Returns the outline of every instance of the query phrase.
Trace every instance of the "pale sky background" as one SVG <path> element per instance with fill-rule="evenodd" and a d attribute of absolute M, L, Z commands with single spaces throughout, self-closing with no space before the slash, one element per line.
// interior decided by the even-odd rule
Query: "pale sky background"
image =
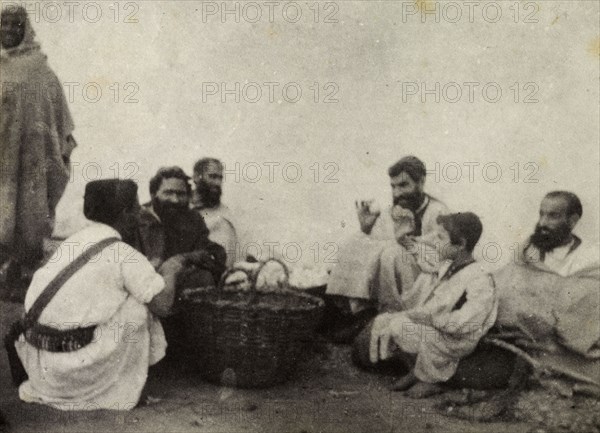
<path fill-rule="evenodd" d="M 423 24 L 419 14 L 402 16 L 413 8 L 410 2 L 379 1 L 297 2 L 303 13 L 297 24 L 285 21 L 280 1 L 270 24 L 268 6 L 258 1 L 264 16 L 255 24 L 234 16 L 206 15 L 201 2 L 185 1 L 119 2 L 120 13 L 116 24 L 113 2 L 99 2 L 103 16 L 93 24 L 94 10 L 89 8 L 86 22 L 80 5 L 70 17 L 68 7 L 60 1 L 62 18 L 53 24 L 51 10 L 41 11 L 33 23 L 49 61 L 61 81 L 78 83 L 70 107 L 76 124 L 73 178 L 59 206 L 56 235 L 67 235 L 84 224 L 81 209 L 85 180 L 98 178 L 95 168 L 100 166 L 103 178 L 128 175 L 139 182 L 142 202 L 148 199 L 147 183 L 152 174 L 162 165 L 180 165 L 190 173 L 195 160 L 205 155 L 221 158 L 232 173 L 226 177 L 223 201 L 237 211 L 248 241 L 301 244 L 303 261 L 314 261 L 314 243 L 319 243 L 321 263 L 327 242 L 335 242 L 359 229 L 354 210 L 354 199 L 374 197 L 384 206 L 391 200 L 387 167 L 407 153 L 420 157 L 431 171 L 426 189 L 456 211 L 472 210 L 481 216 L 485 230 L 479 246 L 496 242 L 504 249 L 497 265 L 511 259 L 510 245 L 526 240 L 536 222 L 540 200 L 548 190 L 563 189 L 574 191 L 581 197 L 585 213 L 576 231 L 591 243 L 599 240 L 599 1 L 554 1 L 522 2 L 516 24 L 513 0 L 493 2 L 503 12 L 500 20 L 492 24 L 496 10 L 476 8 L 470 23 L 466 4 L 457 1 L 464 15 L 455 24 L 429 15 Z M 264 84 L 262 97 L 256 103 L 203 95 L 203 82 L 225 84 L 278 82 L 274 102 L 269 102 L 268 88 Z M 436 84 L 458 83 L 464 92 L 459 102 L 451 103 L 456 87 L 439 100 L 403 94 L 403 82 L 435 89 Z M 303 94 L 297 104 L 284 101 L 280 88 L 292 81 L 299 84 Z M 103 93 L 97 103 L 84 101 L 81 90 L 85 83 L 98 83 Z M 486 83 L 496 83 L 503 91 L 499 103 L 486 102 L 481 92 Z M 288 162 L 303 169 L 299 182 L 287 182 L 280 169 Z M 482 167 L 491 162 L 487 177 L 496 177 L 495 166 L 502 168 L 502 177 L 494 183 L 485 180 Z M 136 83 L 138 103 L 125 103 L 123 98 L 134 90 L 125 83 Z M 324 84 L 335 83 L 337 103 L 322 103 L 332 88 Z M 471 103 L 465 81 L 478 83 Z M 462 179 L 452 184 L 456 164 L 463 166 Z M 279 163 L 271 183 L 267 163 Z M 466 163 L 478 163 L 471 183 Z M 535 103 L 522 102 L 536 85 Z M 314 82 L 320 83 L 319 102 L 314 103 Z M 514 100 L 514 83 L 520 83 L 519 103 Z M 134 10 L 138 23 L 122 22 Z M 257 165 L 262 166 L 262 177 L 253 184 Z M 241 169 L 239 180 L 232 174 L 237 163 Z M 535 169 L 534 184 L 524 180 Z M 530 12 L 538 22 L 523 22 Z M 323 182 L 329 172 L 337 183 Z M 446 9 L 447 18 L 452 19 L 457 11 Z M 323 23 L 326 14 L 339 22 Z M 222 3 L 209 3 L 204 8 L 220 7 Z M 294 10 L 287 8 L 289 21 L 294 18 Z M 251 20 L 256 10 L 246 9 Z M 286 174 L 296 176 L 293 166 Z M 318 7 L 319 23 L 313 16 Z M 315 182 L 316 167 L 321 178 Z"/>

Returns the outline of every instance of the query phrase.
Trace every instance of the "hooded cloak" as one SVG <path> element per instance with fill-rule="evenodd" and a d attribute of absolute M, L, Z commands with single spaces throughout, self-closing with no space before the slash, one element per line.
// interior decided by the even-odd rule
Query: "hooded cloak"
<path fill-rule="evenodd" d="M 24 39 L 18 46 L 10 49 L 2 49 L 0 53 L 2 105 L 0 119 L 0 244 L 22 263 L 33 263 L 42 256 L 44 237 L 51 237 L 54 221 L 55 209 L 69 180 L 69 157 L 76 144 L 71 134 L 74 126 L 60 82 L 47 63 L 46 56 L 42 53 L 29 20 L 23 10 L 25 18 Z"/>

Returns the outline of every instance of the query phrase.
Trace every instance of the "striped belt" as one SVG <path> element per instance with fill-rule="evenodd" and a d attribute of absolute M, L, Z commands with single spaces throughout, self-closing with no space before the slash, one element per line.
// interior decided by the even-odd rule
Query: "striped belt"
<path fill-rule="evenodd" d="M 25 340 L 33 346 L 39 349 L 51 352 L 72 352 L 80 349 L 86 346 L 93 341 L 94 337 L 95 326 L 62 330 L 38 324 L 37 324 L 25 331 Z"/>

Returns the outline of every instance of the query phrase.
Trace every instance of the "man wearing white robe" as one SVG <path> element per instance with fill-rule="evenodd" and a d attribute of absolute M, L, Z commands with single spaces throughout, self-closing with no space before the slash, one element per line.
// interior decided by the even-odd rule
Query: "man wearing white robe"
<path fill-rule="evenodd" d="M 575 194 L 567 191 L 552 191 L 545 196 L 540 205 L 540 216 L 534 232 L 529 239 L 523 250 L 521 258 L 525 263 L 561 276 L 566 277 L 583 272 L 596 269 L 600 266 L 600 248 L 598 244 L 594 244 L 583 241 L 572 232 L 583 214 L 583 210 L 581 202 Z"/>
<path fill-rule="evenodd" d="M 173 302 L 176 275 L 183 269 L 184 263 L 180 256 L 167 260 L 157 273 L 145 256 L 123 241 L 118 241 L 96 255 L 65 282 L 40 315 L 37 323 L 59 331 L 96 326 L 93 340 L 79 349 L 68 351 L 51 351 L 37 347 L 22 335 L 14 344 L 29 378 L 19 386 L 19 394 L 22 401 L 44 404 L 63 410 L 84 410 L 105 409 L 130 410 L 137 404 L 146 380 L 149 366 L 157 362 L 165 355 L 166 343 L 161 325 L 157 317 L 168 315 Z M 104 180 L 91 182 L 87 186 L 83 212 L 92 224 L 71 236 L 60 245 L 52 258 L 35 273 L 25 298 L 25 310 L 28 311 L 54 277 L 93 244 L 109 238 L 128 240 L 135 234 L 140 205 L 137 199 L 137 186 L 133 181 Z"/>
<path fill-rule="evenodd" d="M 445 204 L 424 192 L 426 169 L 422 161 L 412 155 L 401 159 L 388 169 L 394 205 L 384 211 L 374 208 L 370 201 L 356 203 L 361 232 L 341 244 L 338 259 L 339 264 L 332 270 L 326 294 L 341 296 L 349 299 L 352 311 L 356 313 L 375 303 L 378 311 L 397 311 L 406 308 L 402 300 L 402 292 L 410 288 L 422 270 L 435 271 L 435 264 L 426 262 L 425 247 L 418 242 L 418 236 L 425 235 L 435 229 L 437 216 L 449 212 Z"/>

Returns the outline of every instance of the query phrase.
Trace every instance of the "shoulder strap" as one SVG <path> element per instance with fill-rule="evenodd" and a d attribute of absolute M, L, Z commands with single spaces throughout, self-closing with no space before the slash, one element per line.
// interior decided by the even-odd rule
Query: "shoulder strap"
<path fill-rule="evenodd" d="M 93 245 L 80 255 L 72 262 L 60 271 L 41 293 L 26 314 L 24 320 L 26 329 L 33 326 L 38 320 L 43 311 L 59 290 L 72 276 L 88 262 L 90 261 L 93 256 L 101 251 L 106 247 L 120 240 L 116 237 L 112 237 L 103 240 Z"/>

